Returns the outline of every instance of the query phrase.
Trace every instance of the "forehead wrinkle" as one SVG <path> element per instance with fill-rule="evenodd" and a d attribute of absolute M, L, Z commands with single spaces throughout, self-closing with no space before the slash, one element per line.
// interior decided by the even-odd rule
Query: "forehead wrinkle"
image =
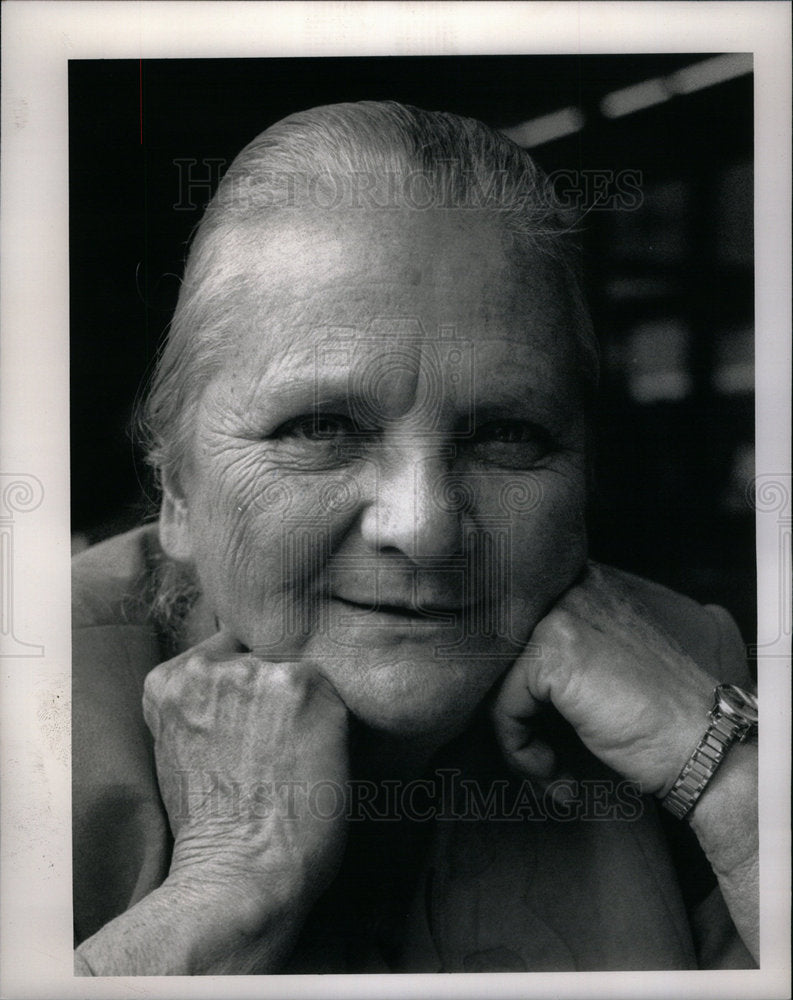
<path fill-rule="evenodd" d="M 370 335 L 390 341 L 387 322 L 372 330 L 369 324 L 379 317 L 409 318 L 410 313 L 421 318 L 424 336 L 433 341 L 439 324 L 454 324 L 461 338 L 520 345 L 564 368 L 568 351 L 560 341 L 575 339 L 569 332 L 569 308 L 553 266 L 539 259 L 531 270 L 519 269 L 488 239 L 482 244 L 463 238 L 457 247 L 452 240 L 448 256 L 439 243 L 437 254 L 411 256 L 413 230 L 388 229 L 383 239 L 361 240 L 361 225 L 352 231 L 359 238 L 349 241 L 349 228 L 330 231 L 312 222 L 310 226 L 278 232 L 247 231 L 244 257 L 249 268 L 237 311 L 239 335 L 230 344 L 237 376 L 258 395 L 276 376 L 281 384 L 298 384 L 306 373 L 313 379 L 315 349 L 328 335 L 328 328 L 346 328 L 353 339 Z M 433 246 L 439 233 L 434 229 L 422 233 L 422 243 Z M 437 272 L 437 257 L 450 256 L 441 272 Z M 475 238 L 478 230 L 469 227 L 465 234 Z M 411 267 L 419 282 L 407 280 Z M 394 270 L 385 265 L 394 260 L 401 266 Z M 371 254 L 362 253 L 362 243 L 373 250 Z M 475 280 L 464 280 L 471 270 Z M 395 330 L 394 341 L 404 332 Z"/>
<path fill-rule="evenodd" d="M 317 401 L 340 398 L 362 390 L 356 376 L 356 361 L 362 365 L 358 372 L 365 372 L 369 357 L 388 356 L 387 346 L 369 343 L 365 323 L 332 330 L 307 320 L 311 312 L 310 296 L 302 296 L 299 300 L 288 302 L 284 309 L 272 313 L 272 322 L 262 330 L 254 360 L 246 350 L 241 337 L 235 351 L 236 361 L 228 375 L 239 407 L 266 405 L 268 396 L 276 403 L 277 398 L 306 398 L 306 389 L 318 390 Z M 499 395 L 519 403 L 528 401 L 528 396 L 553 394 L 566 399 L 571 388 L 568 351 L 558 352 L 558 342 L 526 341 L 526 328 L 518 329 L 494 315 L 492 325 L 487 317 L 474 333 L 473 360 L 479 374 L 473 387 L 474 397 L 494 398 Z M 393 345 L 408 343 L 416 354 L 415 379 L 409 379 L 405 373 L 399 389 L 414 400 L 420 386 L 421 372 L 426 374 L 427 356 L 435 340 L 433 332 L 425 330 L 426 338 L 406 341 L 395 331 Z M 477 357 L 486 343 L 503 344 L 505 354 L 485 381 Z M 543 322 L 532 316 L 525 326 Z M 381 328 L 376 339 L 382 342 L 384 334 Z M 345 362 L 344 355 L 350 351 L 352 355 Z"/>

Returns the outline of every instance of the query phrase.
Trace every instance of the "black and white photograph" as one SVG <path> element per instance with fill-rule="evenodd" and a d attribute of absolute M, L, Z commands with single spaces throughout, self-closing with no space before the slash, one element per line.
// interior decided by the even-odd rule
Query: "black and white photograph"
<path fill-rule="evenodd" d="M 667 37 L 664 44 L 502 45 L 469 50 L 445 43 L 443 11 L 483 23 L 482 5 L 425 5 L 423 24 L 436 41 L 379 52 L 288 44 L 208 52 L 199 44 L 68 52 L 59 148 L 67 252 L 56 289 L 67 306 L 59 355 L 36 352 L 61 378 L 59 486 L 53 495 L 43 466 L 3 466 L 4 656 L 28 670 L 29 700 L 49 755 L 33 768 L 66 779 L 41 807 L 45 827 L 60 810 L 58 921 L 70 930 L 69 996 L 135 996 L 140 977 L 166 977 L 150 996 L 207 995 L 328 995 L 344 981 L 351 995 L 468 995 L 660 995 L 673 982 L 690 995 L 784 996 L 790 956 L 778 896 L 790 891 L 783 810 L 790 778 L 779 685 L 789 642 L 790 475 L 767 428 L 789 442 L 789 320 L 768 313 L 790 275 L 769 262 L 762 183 L 769 170 L 758 86 L 776 87 L 755 48 Z M 44 669 L 52 644 L 23 613 L 25 578 L 18 570 L 33 513 L 57 493 L 66 587 L 54 615 L 67 646 L 49 690 Z M 301 22 L 332 41 L 356 15 L 351 5 L 295 4 L 272 23 Z M 555 5 L 654 18 L 698 4 Z M 412 5 L 362 4 L 363 19 L 386 28 Z M 489 4 L 506 19 L 554 5 Z M 217 4 L 160 5 L 187 20 Z M 17 978 L 11 996 L 40 995 Z M 16 102 L 16 129 L 35 102 Z M 553 973 L 578 973 L 559 993 Z M 610 990 L 609 974 L 638 974 Z"/>

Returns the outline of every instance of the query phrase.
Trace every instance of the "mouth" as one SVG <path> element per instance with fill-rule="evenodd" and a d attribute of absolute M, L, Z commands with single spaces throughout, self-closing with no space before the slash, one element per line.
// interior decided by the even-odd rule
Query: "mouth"
<path fill-rule="evenodd" d="M 388 618 L 397 623 L 406 623 L 438 625 L 443 624 L 453 624 L 463 612 L 462 606 L 443 605 L 431 603 L 421 604 L 410 602 L 376 600 L 358 601 L 334 595 L 334 599 L 344 608 L 349 610 L 351 614 L 363 616 L 373 621 Z"/>

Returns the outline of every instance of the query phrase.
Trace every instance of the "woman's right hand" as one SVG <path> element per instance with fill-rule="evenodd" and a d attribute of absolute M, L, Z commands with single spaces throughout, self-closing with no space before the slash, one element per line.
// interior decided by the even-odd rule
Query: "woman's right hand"
<path fill-rule="evenodd" d="M 144 716 L 153 735 L 158 781 L 175 840 L 168 883 L 234 904 L 246 925 L 256 921 L 257 907 L 271 905 L 274 898 L 294 912 L 305 912 L 331 881 L 341 861 L 346 838 L 345 799 L 348 778 L 347 709 L 329 682 L 312 665 L 302 662 L 269 662 L 243 650 L 227 631 L 222 630 L 208 640 L 154 669 L 146 678 L 143 700 Z"/>
<path fill-rule="evenodd" d="M 246 652 L 223 629 L 212 638 L 154 669 L 146 678 L 143 703 L 145 719 L 153 735 L 159 785 L 174 835 L 173 861 L 166 881 L 79 946 L 74 957 L 77 975 L 253 974 L 277 971 L 292 950 L 308 911 L 338 871 L 346 841 L 345 793 L 348 786 L 348 710 L 329 683 L 310 663 L 271 662 Z"/>

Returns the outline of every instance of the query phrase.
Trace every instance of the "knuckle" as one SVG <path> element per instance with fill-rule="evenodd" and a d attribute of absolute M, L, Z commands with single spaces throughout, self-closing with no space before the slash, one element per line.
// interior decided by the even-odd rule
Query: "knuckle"
<path fill-rule="evenodd" d="M 264 683 L 269 693 L 281 701 L 296 706 L 304 705 L 310 699 L 313 687 L 313 678 L 311 672 L 303 663 L 279 663 L 262 672 Z"/>
<path fill-rule="evenodd" d="M 211 674 L 213 676 L 222 677 L 236 684 L 244 686 L 249 682 L 254 672 L 254 664 L 242 656 L 214 664 Z"/>
<path fill-rule="evenodd" d="M 258 667 L 246 657 L 238 657 L 224 661 L 211 663 L 211 669 L 204 669 L 194 675 L 196 682 L 196 686 L 208 693 L 214 691 L 220 697 L 242 700 L 249 700 L 257 688 Z"/>
<path fill-rule="evenodd" d="M 572 612 L 559 604 L 538 626 L 533 637 L 540 644 L 547 642 L 556 646 L 561 643 L 570 644 L 576 639 L 579 628 L 577 618 Z"/>
<path fill-rule="evenodd" d="M 154 705 L 158 703 L 165 685 L 165 674 L 164 665 L 160 665 L 149 672 L 144 679 L 143 688 L 143 694 L 144 704 Z"/>
<path fill-rule="evenodd" d="M 196 651 L 187 656 L 181 665 L 180 673 L 186 674 L 192 677 L 205 675 L 211 666 L 211 662 L 208 656 L 202 651 Z"/>
<path fill-rule="evenodd" d="M 142 697 L 142 709 L 144 720 L 146 724 L 156 737 L 159 725 L 159 717 L 160 711 L 159 698 L 155 690 L 155 682 L 149 682 L 149 677 L 147 677 L 144 682 Z"/>
<path fill-rule="evenodd" d="M 272 689 L 286 693 L 298 687 L 296 664 L 278 663 L 263 665 L 259 675 L 263 684 Z"/>

